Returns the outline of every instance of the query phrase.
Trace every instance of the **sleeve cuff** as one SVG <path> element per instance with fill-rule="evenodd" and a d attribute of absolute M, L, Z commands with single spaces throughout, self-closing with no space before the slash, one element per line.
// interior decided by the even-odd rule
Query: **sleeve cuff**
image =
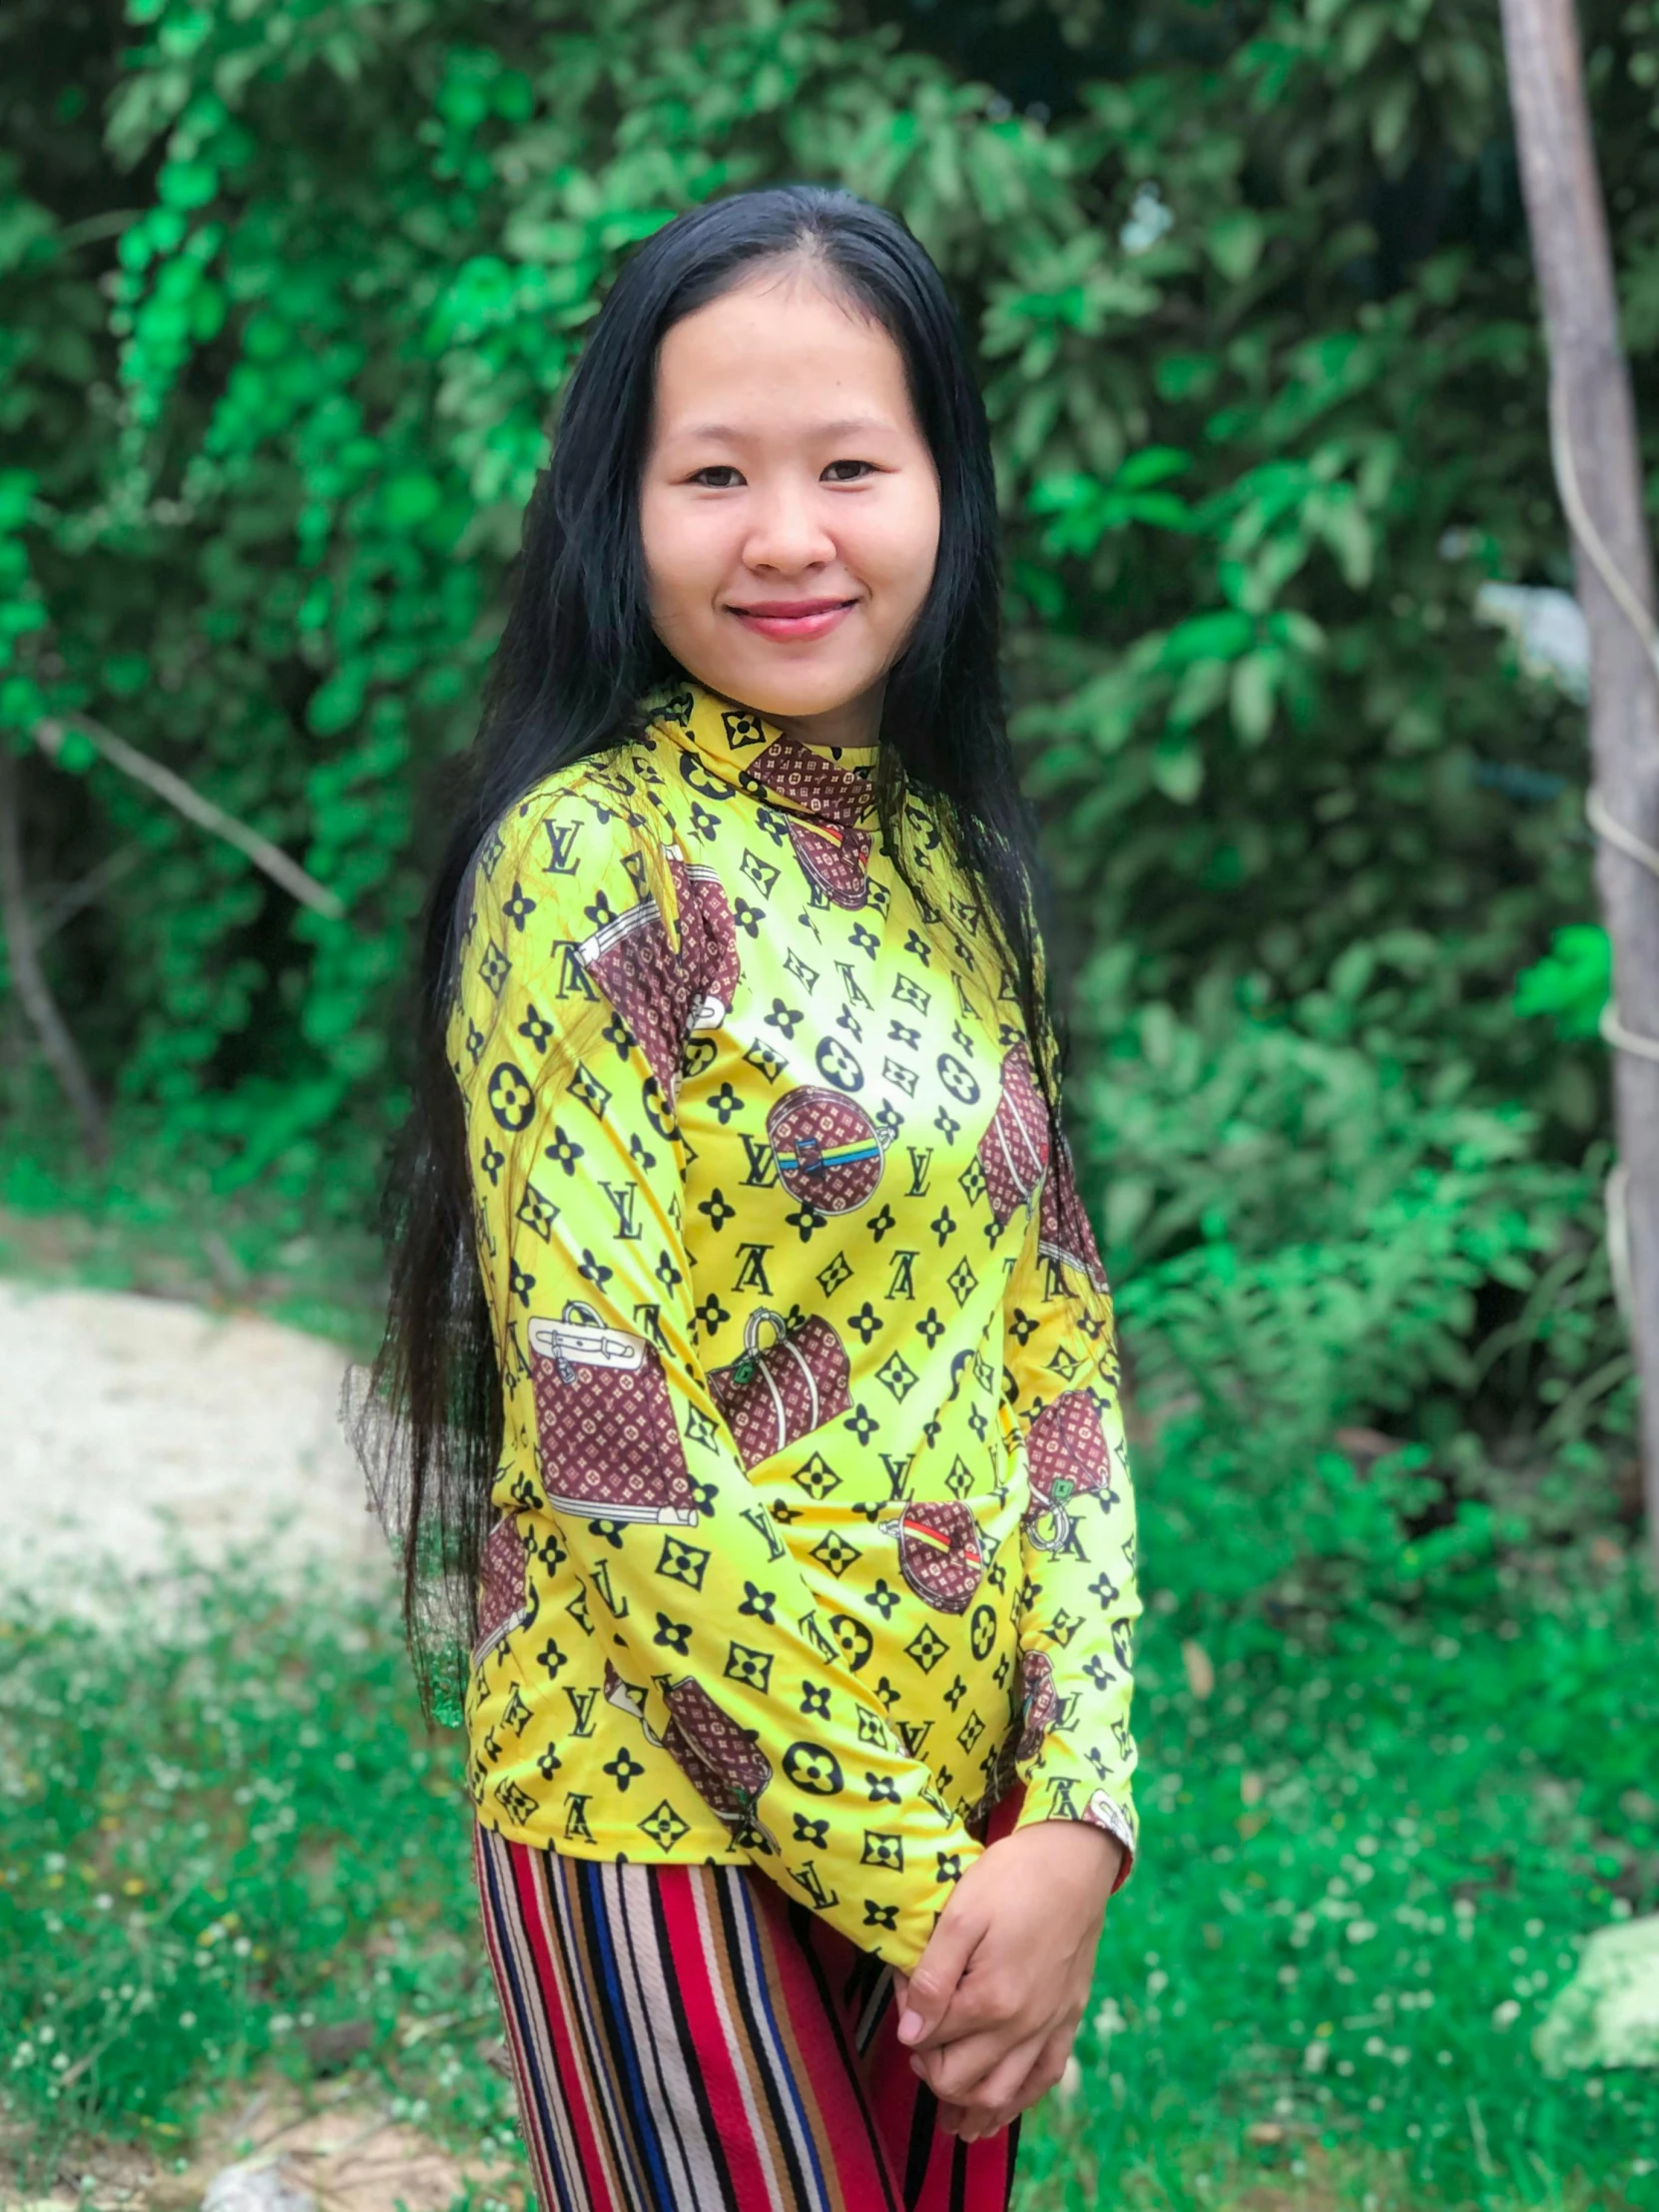
<path fill-rule="evenodd" d="M 1076 1793 L 1071 1794 L 1068 1811 L 1065 1805 L 1057 1807 L 1051 1802 L 1059 1793 L 1027 1791 L 1013 1826 L 1024 1827 L 1047 1819 L 1068 1818 L 1100 1828 L 1122 1846 L 1123 1854 L 1111 1895 L 1115 1896 L 1128 1882 L 1138 1854 L 1138 1823 L 1129 1800 L 1116 1798 L 1103 1788 L 1096 1788 L 1080 1803 Z"/>

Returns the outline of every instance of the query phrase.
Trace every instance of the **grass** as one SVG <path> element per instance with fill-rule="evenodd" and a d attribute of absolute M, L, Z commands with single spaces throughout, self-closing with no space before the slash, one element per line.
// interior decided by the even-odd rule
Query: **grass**
<path fill-rule="evenodd" d="M 308 1222 L 299 1209 L 258 1188 L 225 1195 L 207 1174 L 155 1162 L 140 1151 L 103 1175 L 8 1144 L 0 1160 L 0 1275 L 44 1286 L 85 1288 L 191 1301 L 214 1310 L 255 1309 L 276 1320 L 337 1341 L 359 1359 L 372 1356 L 383 1308 L 381 1257 L 377 1241 L 359 1226 Z"/>
<path fill-rule="evenodd" d="M 1122 2203 L 1180 2207 L 1659 2206 L 1659 2074 L 1543 2076 L 1530 2050 L 1530 2031 L 1595 1925 L 1659 1903 L 1659 1806 L 1650 1795 L 1659 1730 L 1659 1637 L 1633 1571 L 1527 1604 L 1484 1630 L 1347 1616 L 1293 1636 L 1242 1625 L 1195 1654 L 1188 1624 L 1154 1603 L 1141 1648 L 1144 1860 L 1111 1917 L 1072 2103 L 1051 2099 L 1022 2136 L 1020 2212 Z M 205 2113 L 275 2072 L 301 2087 L 347 2074 L 450 2149 L 511 2150 L 511 2092 L 483 2056 L 498 2031 L 472 1919 L 456 1738 L 420 1733 L 392 1624 L 370 1604 L 315 1583 L 295 1600 L 273 1601 L 252 1562 L 144 1611 L 116 1589 L 90 1626 L 13 1604 L 0 1622 L 0 2119 L 20 2151 L 22 2195 L 42 2194 L 88 2136 L 138 2139 L 182 2157 Z"/>

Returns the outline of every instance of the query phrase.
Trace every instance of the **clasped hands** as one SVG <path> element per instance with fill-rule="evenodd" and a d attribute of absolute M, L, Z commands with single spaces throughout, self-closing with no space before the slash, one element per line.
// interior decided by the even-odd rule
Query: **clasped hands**
<path fill-rule="evenodd" d="M 1102 1830 L 1079 1820 L 1031 1822 L 986 1847 L 958 1882 L 911 1976 L 893 1970 L 900 2045 L 911 2053 L 910 2062 L 940 2102 L 939 2124 L 965 2141 L 996 2133 L 1059 2081 L 1088 1998 L 1106 1907 L 1117 1880 L 1124 1847 Z"/>

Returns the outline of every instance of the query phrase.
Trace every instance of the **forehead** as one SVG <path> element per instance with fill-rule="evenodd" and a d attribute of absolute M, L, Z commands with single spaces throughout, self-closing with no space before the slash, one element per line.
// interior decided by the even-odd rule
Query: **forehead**
<path fill-rule="evenodd" d="M 756 435 L 852 425 L 915 433 L 902 356 L 886 328 L 810 270 L 793 266 L 763 271 L 671 326 L 659 348 L 655 384 L 655 428 L 658 439 L 724 430 Z"/>

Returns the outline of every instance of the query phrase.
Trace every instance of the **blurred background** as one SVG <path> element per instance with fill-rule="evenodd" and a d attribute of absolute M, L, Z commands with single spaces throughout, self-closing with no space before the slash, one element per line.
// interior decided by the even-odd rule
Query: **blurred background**
<path fill-rule="evenodd" d="M 780 177 L 835 179 L 901 213 L 942 267 L 974 333 L 999 458 L 1014 729 L 1057 891 L 1051 957 L 1072 982 L 1068 1120 L 1130 1357 L 1148 1610 L 1140 1645 L 1143 1863 L 1113 1912 L 1072 2074 L 1023 2131 L 1019 2207 L 1618 2207 L 1659 2205 L 1659 1630 L 1644 1568 L 1631 1354 L 1608 1257 L 1607 951 L 1590 886 L 1582 637 L 1546 439 L 1543 348 L 1492 0 L 0 0 L 0 2152 L 9 2204 L 281 2206 L 282 2195 L 367 2212 L 523 2204 L 524 2182 L 470 1900 L 456 1735 L 417 1725 L 381 1547 L 332 1419 L 340 1369 L 376 1336 L 379 1167 L 404 1094 L 409 934 L 433 837 L 421 795 L 471 732 L 510 561 L 560 385 L 621 257 L 679 208 Z M 1638 408 L 1659 448 L 1659 4 L 1583 0 L 1581 30 Z M 1648 1999 L 1597 1999 L 1597 1960 L 1648 1941 Z"/>

